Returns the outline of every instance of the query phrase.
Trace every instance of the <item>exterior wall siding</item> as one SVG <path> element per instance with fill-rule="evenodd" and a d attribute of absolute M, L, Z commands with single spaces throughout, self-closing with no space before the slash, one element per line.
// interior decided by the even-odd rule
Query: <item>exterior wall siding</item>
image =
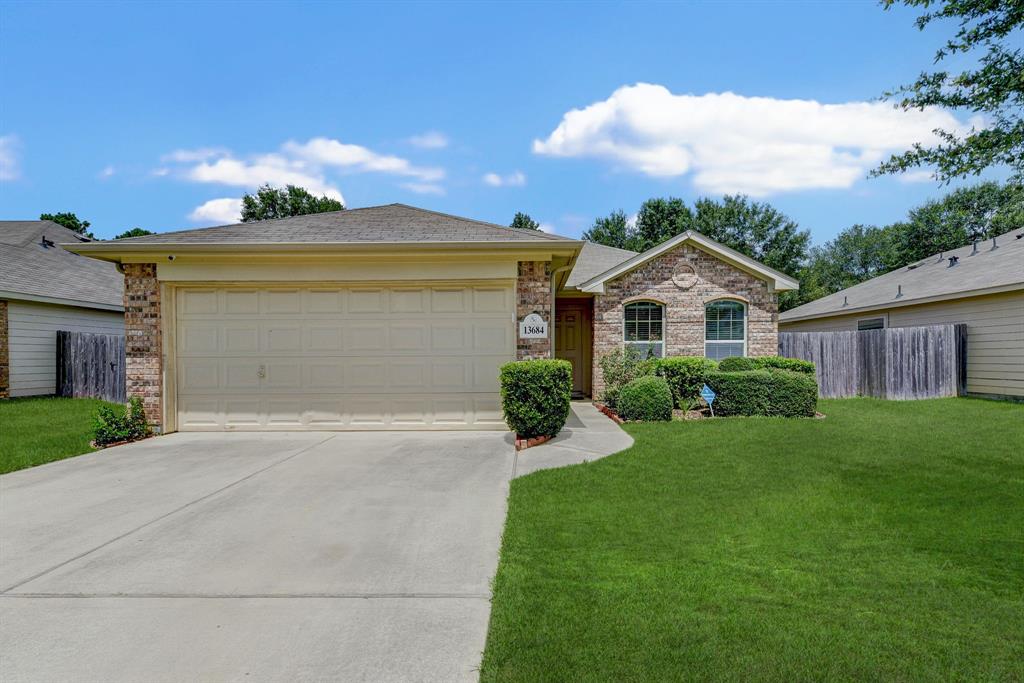
<path fill-rule="evenodd" d="M 623 346 L 624 322 L 624 304 L 637 300 L 652 300 L 665 305 L 665 356 L 704 356 L 704 308 L 707 303 L 719 299 L 737 299 L 747 304 L 747 356 L 773 355 L 777 353 L 777 296 L 769 287 L 768 283 L 747 273 L 692 245 L 684 244 L 605 285 L 605 294 L 595 296 L 593 339 L 593 391 L 595 397 L 600 397 L 604 388 L 599 363 L 602 356 Z M 682 289 L 673 282 L 673 276 L 682 266 L 690 266 L 696 275 L 696 283 L 688 289 Z"/>
<path fill-rule="evenodd" d="M 124 320 L 126 339 L 126 380 L 128 397 L 137 396 L 142 399 L 147 418 L 157 432 L 162 426 L 163 383 L 162 372 L 162 343 L 160 290 L 155 263 L 124 264 L 125 287 L 124 292 L 125 311 Z"/>
<path fill-rule="evenodd" d="M 516 288 L 516 314 L 517 360 L 551 358 L 551 334 L 553 334 L 551 276 L 550 262 L 546 261 L 519 261 Z M 547 339 L 518 339 L 518 321 L 530 313 L 538 313 L 548 324 L 550 333 Z"/>
<path fill-rule="evenodd" d="M 6 305 L 9 395 L 13 397 L 54 394 L 56 390 L 56 333 L 60 330 L 100 334 L 124 334 L 124 315 L 119 312 L 31 302 L 9 301 Z"/>
<path fill-rule="evenodd" d="M 780 323 L 781 331 L 789 332 L 857 330 L 857 320 L 886 316 L 888 327 L 905 327 L 949 323 L 965 323 L 968 327 L 967 356 L 967 393 L 1003 396 L 1024 397 L 1024 290 L 947 301 L 899 307 L 865 313 L 825 317 L 812 320 Z"/>
<path fill-rule="evenodd" d="M 9 379 L 9 352 L 8 319 L 8 301 L 0 301 L 0 399 L 9 398 L 9 392 L 10 388 Z"/>

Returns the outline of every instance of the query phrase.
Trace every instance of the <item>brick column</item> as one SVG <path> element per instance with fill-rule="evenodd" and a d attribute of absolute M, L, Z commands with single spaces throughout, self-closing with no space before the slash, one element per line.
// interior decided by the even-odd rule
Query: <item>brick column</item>
<path fill-rule="evenodd" d="M 8 315 L 8 301 L 0 301 L 0 399 L 9 398 L 9 392 L 10 388 L 9 379 L 9 338 Z"/>
<path fill-rule="evenodd" d="M 147 418 L 155 431 L 159 431 L 162 423 L 162 359 L 160 291 L 156 273 L 156 264 L 123 264 L 125 282 L 124 295 L 126 348 L 126 373 L 127 395 L 141 397 Z"/>
<path fill-rule="evenodd" d="M 517 322 L 530 313 L 537 313 L 548 323 L 549 329 L 553 335 L 551 279 L 550 274 L 550 261 L 524 261 L 518 263 L 518 272 L 516 292 L 516 308 Z M 550 336 L 545 339 L 519 339 L 517 327 L 517 360 L 551 358 L 551 345 Z"/>

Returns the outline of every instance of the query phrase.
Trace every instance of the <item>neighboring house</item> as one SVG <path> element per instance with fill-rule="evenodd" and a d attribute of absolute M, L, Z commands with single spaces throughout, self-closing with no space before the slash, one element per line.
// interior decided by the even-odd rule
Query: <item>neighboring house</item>
<path fill-rule="evenodd" d="M 56 332 L 60 330 L 112 334 L 124 334 L 123 297 L 123 278 L 114 265 L 79 256 L 61 248 L 60 244 L 89 242 L 86 238 L 51 221 L 0 221 L 0 398 L 53 394 L 56 390 Z"/>
<path fill-rule="evenodd" d="M 497 369 L 508 360 L 560 356 L 574 360 L 578 393 L 600 392 L 599 355 L 631 343 L 657 354 L 774 354 L 777 347 L 777 290 L 796 288 L 795 281 L 696 233 L 687 233 L 643 254 L 608 249 L 537 231 L 519 230 L 396 204 L 102 242 L 70 244 L 73 252 L 119 263 L 125 274 L 128 394 L 142 396 L 150 419 L 164 430 L 385 429 L 503 429 Z M 519 324 L 529 314 L 539 315 L 541 324 L 522 331 Z"/>
<path fill-rule="evenodd" d="M 780 330 L 786 332 L 861 330 L 949 323 L 967 324 L 967 390 L 969 394 L 1000 398 L 1024 398 L 1024 230 L 1018 229 L 992 239 L 933 256 L 783 313 L 780 317 Z"/>

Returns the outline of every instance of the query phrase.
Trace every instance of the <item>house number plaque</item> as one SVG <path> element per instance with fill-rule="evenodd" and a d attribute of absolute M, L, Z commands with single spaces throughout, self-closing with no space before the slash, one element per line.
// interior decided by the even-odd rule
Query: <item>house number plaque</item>
<path fill-rule="evenodd" d="M 531 313 L 524 317 L 519 324 L 519 337 L 523 339 L 543 339 L 548 337 L 548 324 L 541 316 L 535 313 Z"/>

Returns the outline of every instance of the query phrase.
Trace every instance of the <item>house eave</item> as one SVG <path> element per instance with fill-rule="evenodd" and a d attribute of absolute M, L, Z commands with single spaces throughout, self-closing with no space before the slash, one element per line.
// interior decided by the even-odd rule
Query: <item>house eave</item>
<path fill-rule="evenodd" d="M 124 309 L 123 305 L 117 305 L 100 302 L 92 302 L 74 299 L 54 297 L 2 290 L 0 290 L 0 299 L 11 301 L 22 301 L 34 303 L 40 303 L 109 311 L 123 313 Z"/>

